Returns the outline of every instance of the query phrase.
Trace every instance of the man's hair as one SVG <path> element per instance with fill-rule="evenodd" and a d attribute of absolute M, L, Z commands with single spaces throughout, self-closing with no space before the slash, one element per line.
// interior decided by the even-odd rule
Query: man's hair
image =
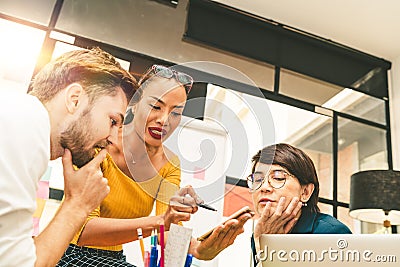
<path fill-rule="evenodd" d="M 137 88 L 137 83 L 134 77 L 128 71 L 124 70 L 112 55 L 96 47 L 89 50 L 76 50 L 63 54 L 55 60 L 48 63 L 40 70 L 34 78 L 31 84 L 31 94 L 35 95 L 41 102 L 45 103 L 49 101 L 56 95 L 70 84 L 77 83 L 81 85 L 88 96 L 90 104 L 97 98 L 103 96 L 115 96 L 119 87 L 123 90 L 129 103 Z"/>
<path fill-rule="evenodd" d="M 252 161 L 252 171 L 254 174 L 255 167 L 258 162 L 271 165 L 278 165 L 287 169 L 291 174 L 295 176 L 301 185 L 314 184 L 314 190 L 310 198 L 307 203 L 308 205 L 302 208 L 314 212 L 318 212 L 319 210 L 318 206 L 319 186 L 318 178 L 314 164 L 310 157 L 305 152 L 300 149 L 285 143 L 279 143 L 277 144 L 268 146 L 258 151 L 256 155 L 253 156 Z"/>

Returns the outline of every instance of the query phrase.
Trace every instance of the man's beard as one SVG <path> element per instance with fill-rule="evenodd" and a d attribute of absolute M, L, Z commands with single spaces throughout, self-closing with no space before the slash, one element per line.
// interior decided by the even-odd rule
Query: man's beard
<path fill-rule="evenodd" d="M 100 141 L 96 143 L 91 147 L 88 147 L 93 140 L 90 134 L 94 128 L 92 126 L 90 113 L 87 109 L 83 114 L 82 118 L 75 121 L 70 124 L 65 131 L 62 132 L 60 136 L 60 143 L 62 147 L 70 150 L 72 155 L 72 160 L 73 164 L 80 168 L 85 165 L 94 158 L 96 153 L 94 148 L 103 148 L 107 146 L 108 142 L 105 140 Z"/>

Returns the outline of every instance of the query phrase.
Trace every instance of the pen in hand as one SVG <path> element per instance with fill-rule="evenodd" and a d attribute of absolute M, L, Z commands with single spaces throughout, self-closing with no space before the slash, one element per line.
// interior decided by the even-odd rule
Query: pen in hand
<path fill-rule="evenodd" d="M 214 211 L 218 211 L 216 209 L 206 204 L 202 203 L 201 204 L 197 204 L 197 206 L 210 210 Z"/>
<path fill-rule="evenodd" d="M 202 207 L 202 208 L 214 211 L 216 211 L 218 210 L 213 207 L 207 204 L 206 205 L 202 199 L 201 201 L 201 198 L 197 196 L 196 200 L 193 201 L 195 201 L 197 206 Z M 186 196 L 193 198 L 192 197 L 190 194 L 185 194 L 185 196 L 183 196 L 183 203 L 181 203 L 185 205 L 184 201 Z M 196 203 L 198 202 L 203 202 L 201 203 Z"/>

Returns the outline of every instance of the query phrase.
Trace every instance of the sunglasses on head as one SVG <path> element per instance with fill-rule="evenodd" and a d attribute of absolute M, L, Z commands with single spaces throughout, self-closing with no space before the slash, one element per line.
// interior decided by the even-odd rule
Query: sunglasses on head
<path fill-rule="evenodd" d="M 192 87 L 193 83 L 193 78 L 190 76 L 184 73 L 173 70 L 165 66 L 159 65 L 152 65 L 151 70 L 156 76 L 169 79 L 173 77 L 181 84 L 184 86 L 187 94 L 189 93 Z"/>

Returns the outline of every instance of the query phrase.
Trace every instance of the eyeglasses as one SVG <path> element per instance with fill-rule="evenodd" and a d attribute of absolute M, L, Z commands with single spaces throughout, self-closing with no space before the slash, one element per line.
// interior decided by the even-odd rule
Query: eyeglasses
<path fill-rule="evenodd" d="M 173 70 L 165 66 L 159 65 L 154 65 L 151 67 L 151 71 L 153 71 L 155 75 L 160 77 L 169 79 L 173 77 L 180 83 L 184 86 L 187 94 L 189 93 L 192 87 L 193 83 L 193 78 L 190 76 L 184 73 Z"/>
<path fill-rule="evenodd" d="M 293 175 L 289 173 L 284 170 L 272 170 L 268 175 L 268 184 L 275 189 L 279 189 L 283 187 L 285 185 L 287 178 L 291 176 L 294 177 Z M 259 189 L 265 181 L 267 177 L 260 173 L 252 173 L 254 174 L 250 174 L 247 178 L 247 182 L 248 186 L 249 187 L 251 192 L 253 192 Z"/>

